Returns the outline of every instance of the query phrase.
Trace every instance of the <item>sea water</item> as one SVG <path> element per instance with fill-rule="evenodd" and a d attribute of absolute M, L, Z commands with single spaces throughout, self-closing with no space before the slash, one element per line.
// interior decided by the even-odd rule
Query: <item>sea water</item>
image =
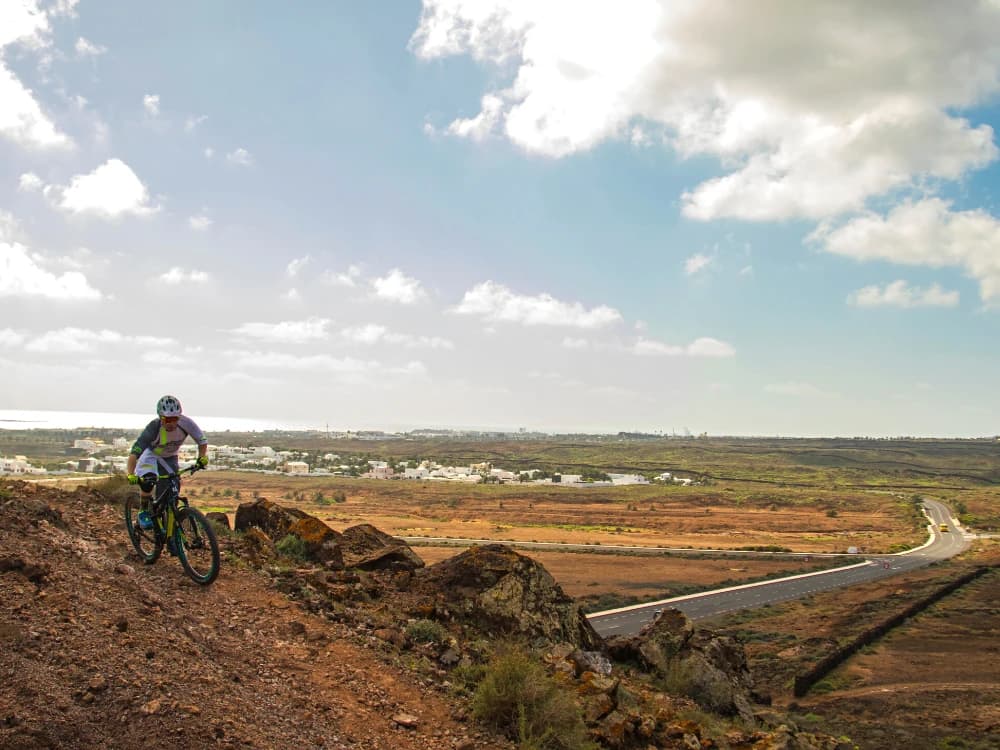
<path fill-rule="evenodd" d="M 120 429 L 138 431 L 154 418 L 156 414 L 31 410 L 0 410 L 0 429 L 66 429 L 95 428 Z M 219 432 L 228 430 L 236 432 L 251 432 L 271 430 L 315 430 L 315 426 L 249 418 L 190 415 L 204 431 Z"/>

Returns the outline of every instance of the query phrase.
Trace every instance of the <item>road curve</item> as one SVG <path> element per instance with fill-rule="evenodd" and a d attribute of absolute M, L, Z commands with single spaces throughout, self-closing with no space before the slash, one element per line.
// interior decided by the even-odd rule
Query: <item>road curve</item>
<path fill-rule="evenodd" d="M 814 593 L 871 581 L 916 569 L 958 554 L 968 547 L 968 541 L 953 520 L 948 507 L 934 500 L 923 500 L 924 511 L 928 518 L 929 541 L 917 548 L 894 555 L 866 556 L 864 561 L 844 567 L 684 596 L 591 614 L 587 616 L 597 632 L 603 636 L 635 634 L 654 617 L 657 610 L 667 607 L 680 608 L 691 620 L 702 620 L 736 610 L 752 608 L 803 597 Z M 948 527 L 947 533 L 941 530 L 942 523 Z"/>

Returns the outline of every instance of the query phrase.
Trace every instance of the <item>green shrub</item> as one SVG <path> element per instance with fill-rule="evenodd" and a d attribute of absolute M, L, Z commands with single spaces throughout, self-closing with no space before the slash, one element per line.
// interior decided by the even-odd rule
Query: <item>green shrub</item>
<path fill-rule="evenodd" d="M 475 691 L 487 673 L 487 669 L 486 665 L 472 663 L 474 664 L 461 664 L 455 667 L 450 673 L 449 678 L 451 684 L 454 692 L 461 695 L 471 696 Z"/>
<path fill-rule="evenodd" d="M 308 551 L 306 543 L 299 537 L 293 534 L 287 534 L 277 542 L 275 546 L 277 551 L 284 556 L 297 560 L 303 561 L 308 559 Z"/>
<path fill-rule="evenodd" d="M 430 643 L 441 644 L 447 641 L 448 634 L 445 628 L 439 623 L 432 620 L 420 619 L 412 622 L 406 627 L 405 634 L 413 643 Z"/>
<path fill-rule="evenodd" d="M 571 696 L 557 684 L 540 663 L 527 654 L 517 650 L 510 650 L 496 656 L 488 667 L 473 696 L 473 717 L 518 742 L 519 750 L 592 750 L 597 747 L 588 738 L 580 709 Z"/>

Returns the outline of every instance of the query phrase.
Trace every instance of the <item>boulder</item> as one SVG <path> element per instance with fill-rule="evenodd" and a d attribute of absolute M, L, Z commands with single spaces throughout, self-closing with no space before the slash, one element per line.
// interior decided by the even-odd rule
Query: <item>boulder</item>
<path fill-rule="evenodd" d="M 753 682 L 743 646 L 729 636 L 719 636 L 708 631 L 695 631 L 691 622 L 680 610 L 667 609 L 635 636 L 610 638 L 607 645 L 610 655 L 616 660 L 633 662 L 660 675 L 674 691 L 692 698 L 705 708 L 724 715 L 737 715 L 749 722 L 753 722 Z"/>
<path fill-rule="evenodd" d="M 210 512 L 205 514 L 207 520 L 214 524 L 214 525 L 227 531 L 231 530 L 231 526 L 228 514 L 221 512 Z"/>
<path fill-rule="evenodd" d="M 245 554 L 256 564 L 260 564 L 272 560 L 276 557 L 277 553 L 274 542 L 262 531 L 256 527 L 250 527 L 244 534 L 241 541 Z"/>
<path fill-rule="evenodd" d="M 261 498 L 252 502 L 240 504 L 237 509 L 235 519 L 235 530 L 244 531 L 252 527 L 258 528 L 274 540 L 280 539 L 286 535 L 290 526 L 297 521 L 309 515 L 305 512 L 294 508 L 286 508 L 266 499 Z"/>
<path fill-rule="evenodd" d="M 306 548 L 306 554 L 309 559 L 322 563 L 332 569 L 342 569 L 344 565 L 343 553 L 340 545 L 341 535 L 313 516 L 306 515 L 289 526 L 286 534 L 291 534 L 302 540 Z"/>
<path fill-rule="evenodd" d="M 362 524 L 345 529 L 340 540 L 343 551 L 344 564 L 348 567 L 371 571 L 378 570 L 411 571 L 424 567 L 425 563 L 405 542 L 386 533 L 369 524 Z"/>
<path fill-rule="evenodd" d="M 551 644 L 564 642 L 583 650 L 603 650 L 603 641 L 590 624 L 577 602 L 566 594 L 542 565 L 505 545 L 491 544 L 484 546 L 474 546 L 460 554 L 415 573 L 413 587 L 432 598 L 438 616 L 455 618 L 472 627 L 494 636 L 511 635 Z"/>

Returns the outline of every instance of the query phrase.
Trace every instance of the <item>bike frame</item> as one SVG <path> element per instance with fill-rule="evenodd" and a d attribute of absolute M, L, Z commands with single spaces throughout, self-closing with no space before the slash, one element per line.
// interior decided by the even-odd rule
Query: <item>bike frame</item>
<path fill-rule="evenodd" d="M 195 463 L 178 471 L 165 474 L 157 474 L 157 484 L 154 488 L 153 492 L 151 509 L 161 502 L 166 502 L 163 511 L 165 518 L 165 528 L 156 531 L 162 531 L 165 539 L 171 539 L 174 532 L 177 508 L 180 498 L 181 478 L 182 474 L 192 474 L 200 469 Z M 161 494 L 157 490 L 162 480 L 169 480 Z M 159 520 L 159 512 L 153 518 Z"/>

